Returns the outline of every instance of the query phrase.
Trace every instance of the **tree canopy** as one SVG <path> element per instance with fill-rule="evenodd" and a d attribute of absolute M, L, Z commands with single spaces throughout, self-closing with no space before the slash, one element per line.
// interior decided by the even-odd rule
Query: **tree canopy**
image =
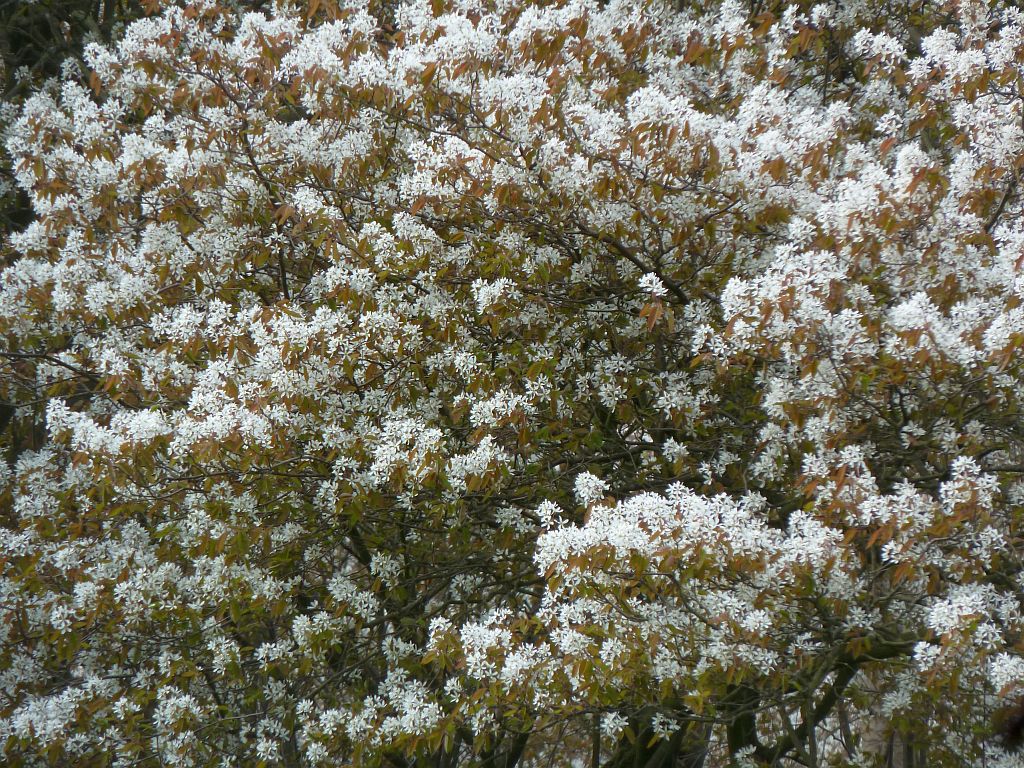
<path fill-rule="evenodd" d="M 1024 17 L 1014 2 L 543 0 L 319 0 L 246 3 L 162 2 L 29 95 L 13 94 L 2 121 L 11 170 L 33 213 L 5 235 L 0 290 L 0 755 L 7 766 L 299 766 L 680 768 L 1022 766 L 998 729 L 1024 690 L 1024 201 Z"/>

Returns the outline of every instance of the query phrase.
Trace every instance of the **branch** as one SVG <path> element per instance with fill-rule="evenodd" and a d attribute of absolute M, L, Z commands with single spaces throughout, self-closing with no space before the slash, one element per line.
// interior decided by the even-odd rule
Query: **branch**
<path fill-rule="evenodd" d="M 919 637 L 909 634 L 905 634 L 894 640 L 881 640 L 878 646 L 871 651 L 855 655 L 844 653 L 838 657 L 836 667 L 837 673 L 835 681 L 824 694 L 810 714 L 809 719 L 805 719 L 795 731 L 778 741 L 774 747 L 755 746 L 755 756 L 767 765 L 776 765 L 780 759 L 797 748 L 808 736 L 832 711 L 839 701 L 846 688 L 856 675 L 863 664 L 911 654 Z"/>
<path fill-rule="evenodd" d="M 659 270 L 646 264 L 634 253 L 632 249 L 615 236 L 592 229 L 581 221 L 578 216 L 574 216 L 574 222 L 581 233 L 609 246 L 617 253 L 642 271 L 654 273 L 659 279 L 676 297 L 684 305 L 689 304 L 690 298 L 679 284 L 667 277 Z"/>
<path fill-rule="evenodd" d="M 813 710 L 809 721 L 805 720 L 794 731 L 783 738 L 772 748 L 755 748 L 755 754 L 758 759 L 769 765 L 776 765 L 780 759 L 802 744 L 811 732 L 815 728 L 831 713 L 845 689 L 856 675 L 860 668 L 856 665 L 850 664 L 840 668 L 836 679 L 819 701 Z"/>
<path fill-rule="evenodd" d="M 1005 190 L 997 207 L 984 226 L 985 233 L 990 233 L 993 228 L 1004 211 L 1009 200 L 1017 186 L 1017 177 L 1015 173 L 1011 178 Z"/>

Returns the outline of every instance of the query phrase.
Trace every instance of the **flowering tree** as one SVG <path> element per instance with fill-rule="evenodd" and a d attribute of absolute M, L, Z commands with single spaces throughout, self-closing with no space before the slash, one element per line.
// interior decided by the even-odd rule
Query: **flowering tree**
<path fill-rule="evenodd" d="M 282 2 L 255 12 L 201 0 L 167 6 L 129 27 L 116 45 L 87 47 L 88 78 L 68 77 L 28 99 L 5 131 L 14 173 L 35 207 L 32 224 L 10 235 L 0 285 L 0 751 L 9 765 L 383 766 L 1014 766 L 1022 763 L 992 731 L 992 718 L 1024 689 L 1024 516 L 1024 203 L 1024 17 L 1011 2 L 697 2 L 451 0 Z"/>

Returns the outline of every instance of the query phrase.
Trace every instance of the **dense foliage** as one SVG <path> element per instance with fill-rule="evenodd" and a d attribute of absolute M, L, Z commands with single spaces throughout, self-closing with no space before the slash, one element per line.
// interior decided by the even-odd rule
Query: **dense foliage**
<path fill-rule="evenodd" d="M 62 69 L 80 65 L 84 40 L 109 42 L 113 34 L 126 22 L 141 16 L 142 6 L 122 0 L 0 0 L 0 121 L 10 114 L 15 105 L 47 79 L 61 75 Z M 13 171 L 4 152 L 0 147 L 0 232 L 22 227 L 32 219 L 31 207 L 27 196 L 13 181 Z"/>
<path fill-rule="evenodd" d="M 167 4 L 126 28 L 115 44 L 86 46 L 87 75 L 72 68 L 23 102 L 5 130 L 13 172 L 33 207 L 32 222 L 8 235 L 0 282 L 0 757 L 10 766 L 685 766 L 1021 766 L 991 725 L 1024 687 L 1024 357 L 1024 17 L 1013 2 L 696 2 L 452 0 L 282 2 L 256 10 L 204 0 Z"/>

